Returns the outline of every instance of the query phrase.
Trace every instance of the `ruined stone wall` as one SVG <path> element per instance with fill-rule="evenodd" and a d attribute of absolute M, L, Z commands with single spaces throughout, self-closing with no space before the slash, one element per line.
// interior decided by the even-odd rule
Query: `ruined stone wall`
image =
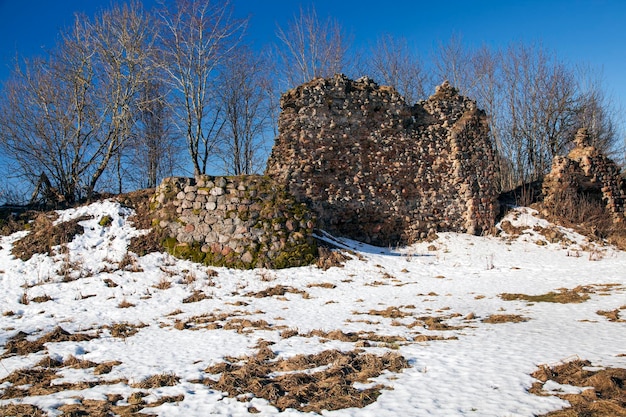
<path fill-rule="evenodd" d="M 279 119 L 279 134 L 269 159 L 266 174 L 287 187 L 297 200 L 306 203 L 317 215 L 321 229 L 366 242 L 381 245 L 409 243 L 439 231 L 453 231 L 479 233 L 490 230 L 494 224 L 497 211 L 497 176 L 494 150 L 489 139 L 486 117 L 473 101 L 461 96 L 447 83 L 441 85 L 432 97 L 410 107 L 393 88 L 380 86 L 366 77 L 353 82 L 341 74 L 329 79 L 316 79 L 284 94 L 281 100 L 282 112 Z"/>
<path fill-rule="evenodd" d="M 315 223 L 314 215 L 302 204 L 297 202 L 285 192 L 284 188 L 268 178 L 259 176 L 223 177 L 200 176 L 195 178 L 172 177 L 164 179 L 156 191 L 152 203 L 156 226 L 165 231 L 167 238 L 164 243 L 167 250 L 174 255 L 210 265 L 240 268 L 252 268 L 256 267 L 279 268 L 307 265 L 313 261 L 317 252 L 312 234 Z"/>
<path fill-rule="evenodd" d="M 544 179 L 543 185 L 544 205 L 553 212 L 559 212 L 558 206 L 563 198 L 575 195 L 582 195 L 586 198 L 602 202 L 615 222 L 621 222 L 626 221 L 626 193 L 623 180 L 620 175 L 619 167 L 612 161 L 591 145 L 591 139 L 586 129 L 580 129 L 574 138 L 575 148 L 565 157 L 555 157 L 551 171 Z"/>

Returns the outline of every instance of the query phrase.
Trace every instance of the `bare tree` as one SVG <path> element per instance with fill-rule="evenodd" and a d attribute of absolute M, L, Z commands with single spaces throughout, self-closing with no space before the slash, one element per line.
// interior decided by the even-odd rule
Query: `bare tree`
<path fill-rule="evenodd" d="M 51 182 L 64 201 L 70 203 L 80 196 L 85 177 L 93 164 L 87 154 L 91 153 L 99 122 L 91 104 L 93 100 L 93 67 L 87 49 L 69 48 L 67 57 L 73 58 L 65 61 L 38 59 L 26 60 L 20 65 L 16 65 L 11 78 L 4 86 L 0 115 L 0 142 L 4 154 L 12 160 L 16 168 L 15 175 L 35 186 L 41 177 Z"/>
<path fill-rule="evenodd" d="M 194 0 L 178 0 L 172 8 L 162 10 L 160 14 L 162 26 L 161 65 L 166 75 L 165 82 L 171 89 L 170 102 L 172 103 L 179 130 L 186 139 L 195 175 L 206 173 L 210 159 L 217 150 L 217 145 L 224 122 L 223 110 L 218 105 L 216 80 L 219 74 L 219 68 L 227 57 L 239 42 L 248 21 L 233 20 L 230 6 L 227 1 Z"/>
<path fill-rule="evenodd" d="M 577 67 L 578 85 L 579 95 L 577 109 L 575 117 L 575 131 L 579 128 L 586 128 L 590 134 L 594 146 L 608 154 L 614 154 L 619 152 L 619 145 L 617 129 L 617 121 L 618 113 L 612 100 L 605 92 L 602 87 L 602 81 L 597 71 L 587 65 Z M 571 137 L 576 133 L 573 131 Z"/>
<path fill-rule="evenodd" d="M 509 46 L 503 61 L 503 92 L 505 107 L 504 121 L 510 127 L 502 132 L 517 170 L 517 178 L 524 182 L 532 181 L 541 177 L 549 168 L 553 157 L 562 153 L 572 139 L 571 133 L 573 129 L 576 104 L 576 85 L 573 73 L 569 70 L 552 55 L 540 47 L 519 44 Z"/>
<path fill-rule="evenodd" d="M 300 13 L 284 28 L 277 27 L 277 36 L 280 43 L 275 47 L 274 51 L 283 73 L 283 78 L 289 89 L 318 77 L 329 77 L 344 71 L 347 67 L 346 57 L 349 45 L 349 39 L 338 22 L 330 17 L 322 21 L 318 17 L 316 10 L 312 8 L 307 10 L 300 9 Z"/>
<path fill-rule="evenodd" d="M 92 23 L 84 17 L 83 29 L 89 42 L 89 46 L 94 53 L 97 78 L 97 103 L 101 105 L 101 118 L 99 142 L 100 157 L 87 187 L 88 196 L 92 193 L 98 180 L 108 167 L 111 159 L 120 154 L 125 145 L 132 139 L 140 113 L 138 106 L 144 86 L 153 74 L 152 65 L 154 53 L 154 44 L 156 36 L 155 26 L 151 16 L 144 12 L 140 3 L 136 2 L 128 5 L 116 6 L 101 13 Z"/>
<path fill-rule="evenodd" d="M 47 59 L 28 60 L 14 70 L 12 80 L 6 84 L 0 123 L 2 127 L 1 142 L 3 149 L 19 167 L 20 174 L 33 183 L 50 184 L 61 199 L 70 203 L 83 196 L 90 197 L 111 162 L 131 136 L 136 113 L 135 104 L 147 67 L 152 25 L 137 2 L 103 12 L 93 21 L 78 16 L 71 30 L 64 32 L 60 43 Z"/>
<path fill-rule="evenodd" d="M 224 68 L 219 91 L 225 118 L 224 132 L 224 140 L 222 148 L 222 156 L 227 172 L 234 175 L 251 174 L 256 172 L 262 167 L 260 158 L 264 145 L 263 136 L 270 120 L 271 112 L 267 86 L 269 82 L 269 75 L 265 71 L 265 64 L 261 57 L 257 56 L 246 47 L 242 47 L 237 50 L 237 54 L 227 61 Z"/>
<path fill-rule="evenodd" d="M 461 35 L 455 34 L 445 43 L 439 43 L 438 48 L 434 51 L 433 57 L 435 76 L 437 84 L 447 80 L 464 95 L 470 96 L 469 92 L 472 90 L 474 82 L 471 63 L 472 62 L 470 50 L 464 46 Z"/>
<path fill-rule="evenodd" d="M 380 83 L 395 87 L 401 95 L 403 95 L 407 103 L 412 104 L 426 96 L 426 87 L 429 83 L 429 78 L 418 56 L 410 48 L 406 39 L 401 37 L 395 37 L 389 34 L 384 34 L 378 38 L 375 44 L 370 47 L 361 72 L 367 74 Z"/>
<path fill-rule="evenodd" d="M 178 142 L 172 133 L 170 108 L 165 103 L 165 90 L 162 82 L 155 78 L 146 82 L 142 91 L 139 106 L 139 127 L 137 136 L 133 144 L 133 155 L 137 162 L 136 166 L 140 180 L 140 186 L 149 188 L 156 187 L 159 181 L 164 177 L 173 175 L 177 162 L 177 156 L 181 150 Z"/>

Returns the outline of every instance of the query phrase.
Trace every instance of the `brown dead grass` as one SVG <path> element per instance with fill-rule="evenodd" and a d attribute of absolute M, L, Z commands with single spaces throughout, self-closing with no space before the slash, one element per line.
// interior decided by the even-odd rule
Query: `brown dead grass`
<path fill-rule="evenodd" d="M 43 294 L 45 295 L 33 297 L 30 301 L 33 302 L 38 303 L 42 303 L 53 300 L 54 299 L 46 294 Z"/>
<path fill-rule="evenodd" d="M 286 327 L 284 326 L 274 326 L 270 325 L 267 321 L 263 320 L 251 320 L 244 318 L 233 318 L 226 322 L 222 327 L 226 330 L 236 330 L 238 333 L 245 334 L 254 332 L 256 330 L 278 330 Z"/>
<path fill-rule="evenodd" d="M 8 385 L 3 391 L 0 399 L 4 400 L 36 396 L 48 395 L 65 391 L 74 390 L 78 391 L 91 388 L 100 385 L 111 385 L 121 383 L 127 383 L 126 379 L 113 380 L 83 381 L 76 383 L 64 383 L 58 384 L 53 381 L 61 377 L 57 373 L 61 367 L 47 367 L 37 366 L 33 368 L 16 370 L 0 381 L 0 384 L 4 384 Z"/>
<path fill-rule="evenodd" d="M 41 409 L 35 406 L 28 404 L 7 404 L 9 405 L 0 406 L 0 416 L 28 417 L 44 417 L 45 415 Z"/>
<path fill-rule="evenodd" d="M 540 381 L 533 384 L 530 392 L 537 395 L 548 395 L 543 389 L 543 384 L 549 380 L 562 384 L 572 385 L 580 387 L 594 387 L 585 390 L 580 394 L 557 394 L 557 396 L 569 402 L 571 407 L 543 415 L 542 417 L 576 417 L 580 416 L 591 417 L 626 417 L 626 369 L 620 368 L 610 368 L 598 371 L 592 371 L 583 369 L 592 365 L 589 361 L 578 359 L 564 364 L 552 367 L 543 365 L 531 375 Z"/>
<path fill-rule="evenodd" d="M 398 307 L 391 306 L 383 310 L 371 310 L 367 313 L 355 313 L 358 314 L 365 314 L 379 316 L 389 318 L 400 318 L 410 316 L 413 314 L 401 311 Z"/>
<path fill-rule="evenodd" d="M 132 384 L 131 385 L 132 388 L 149 389 L 162 387 L 169 386 L 174 386 L 178 384 L 180 379 L 177 375 L 166 373 L 161 374 L 157 374 L 149 377 L 140 382 Z"/>
<path fill-rule="evenodd" d="M 80 398 L 78 404 L 67 404 L 61 406 L 57 409 L 63 412 L 62 417 L 88 416 L 99 417 L 119 416 L 123 417 L 138 416 L 157 416 L 145 411 L 148 408 L 156 407 L 169 402 L 179 402 L 184 400 L 184 395 L 162 397 L 152 403 L 146 403 L 142 398 L 147 394 L 139 392 L 140 393 L 133 393 L 127 400 L 128 405 L 115 405 L 124 398 L 117 395 L 109 395 L 107 400 L 97 400 Z"/>
<path fill-rule="evenodd" d="M 91 218 L 85 216 L 55 225 L 53 224 L 58 215 L 53 212 L 39 214 L 31 225 L 31 232 L 23 238 L 15 242 L 12 249 L 12 254 L 21 260 L 26 261 L 36 254 L 40 254 L 51 253 L 53 247 L 71 242 L 75 236 L 84 232 L 84 228 L 77 223 Z"/>
<path fill-rule="evenodd" d="M 620 309 L 614 309 L 616 310 L 607 311 L 603 311 L 601 310 L 596 312 L 596 314 L 601 315 L 607 318 L 609 321 L 614 322 L 626 322 L 626 320 L 622 319 L 620 316 Z"/>
<path fill-rule="evenodd" d="M 129 271 L 134 273 L 143 272 L 143 268 L 140 266 L 136 255 L 128 251 L 127 251 L 120 262 L 119 261 L 118 268 L 121 270 Z"/>
<path fill-rule="evenodd" d="M 96 336 L 82 333 L 72 334 L 59 327 L 55 327 L 57 328 L 35 340 L 27 340 L 28 334 L 23 332 L 19 332 L 8 340 L 5 346 L 6 351 L 4 353 L 0 358 L 3 358 L 14 355 L 26 355 L 44 350 L 45 348 L 45 343 L 63 342 L 70 341 L 80 342 L 81 341 L 88 341 L 98 337 Z"/>
<path fill-rule="evenodd" d="M 326 248 L 328 247 L 318 246 L 318 258 L 316 262 L 316 266 L 321 269 L 325 271 L 333 267 L 343 267 L 345 262 L 351 259 L 350 257 L 343 252 L 343 250 Z"/>
<path fill-rule="evenodd" d="M 105 326 L 102 328 L 108 329 L 113 337 L 118 337 L 125 338 L 130 337 L 134 335 L 142 328 L 148 326 L 142 323 L 138 324 L 133 324 L 125 322 L 121 322 L 119 323 L 115 323 L 109 326 Z"/>
<path fill-rule="evenodd" d="M 362 342 L 359 344 L 369 346 L 369 343 L 362 343 L 365 342 L 378 342 L 391 344 L 401 342 L 407 342 L 406 338 L 399 336 L 381 335 L 371 332 L 350 332 L 346 333 L 341 330 L 335 330 L 328 332 L 320 330 L 313 330 L 301 336 L 305 337 L 318 337 L 322 339 L 343 341 L 346 342 Z"/>
<path fill-rule="evenodd" d="M 135 307 L 135 304 L 132 303 L 125 299 L 123 299 L 118 305 L 117 307 L 120 308 L 128 308 Z"/>
<path fill-rule="evenodd" d="M 214 389 L 226 392 L 232 397 L 248 394 L 258 398 L 263 398 L 282 411 L 290 407 L 299 411 L 320 413 L 324 410 L 335 410 L 353 407 L 361 408 L 375 401 L 384 387 L 380 385 L 364 389 L 358 389 L 353 386 L 357 382 L 366 383 L 371 378 L 379 376 L 383 371 L 398 372 L 410 365 L 400 354 L 388 353 L 382 356 L 357 352 L 340 352 L 336 350 L 328 350 L 315 355 L 298 355 L 288 359 L 275 360 L 275 355 L 268 347 L 271 343 L 262 343 L 256 356 L 242 358 L 238 363 L 224 362 L 205 369 L 208 374 L 220 374 L 219 380 L 207 379 L 202 382 Z"/>
<path fill-rule="evenodd" d="M 529 321 L 530 319 L 526 317 L 520 315 L 510 314 L 493 314 L 482 320 L 483 323 L 497 324 L 502 323 L 516 323 Z"/>
<path fill-rule="evenodd" d="M 332 289 L 336 288 L 336 285 L 332 283 L 328 282 L 323 282 L 325 283 L 316 283 L 308 284 L 307 287 L 310 288 L 321 288 Z"/>
<path fill-rule="evenodd" d="M 515 293 L 506 293 L 500 294 L 501 298 L 506 301 L 520 300 L 534 303 L 539 302 L 566 303 L 582 303 L 590 298 L 589 293 L 593 293 L 593 289 L 588 286 L 579 286 L 572 289 L 558 289 L 558 292 L 551 292 L 539 295 L 530 295 Z"/>
<path fill-rule="evenodd" d="M 183 303 L 192 303 L 201 301 L 207 299 L 211 298 L 202 291 L 198 290 L 195 290 L 191 295 L 187 297 L 182 300 Z"/>
<path fill-rule="evenodd" d="M 250 293 L 246 294 L 246 296 L 258 298 L 262 298 L 274 296 L 283 296 L 288 293 L 298 294 L 302 295 L 303 298 L 307 299 L 311 296 L 305 291 L 301 290 L 288 286 L 279 285 L 254 293 Z"/>

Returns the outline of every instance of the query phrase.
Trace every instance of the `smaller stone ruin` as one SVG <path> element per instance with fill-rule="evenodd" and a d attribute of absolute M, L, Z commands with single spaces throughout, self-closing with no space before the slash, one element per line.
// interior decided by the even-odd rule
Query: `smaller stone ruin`
<path fill-rule="evenodd" d="M 156 191 L 151 202 L 155 226 L 164 231 L 165 239 L 163 243 L 166 250 L 175 256 L 214 266 L 223 266 L 244 269 L 265 267 L 277 269 L 311 264 L 317 256 L 316 243 L 312 236 L 315 220 L 313 214 L 302 204 L 295 201 L 282 187 L 266 177 L 259 176 L 217 177 L 203 175 L 193 178 L 173 177 L 164 179 Z"/>
<path fill-rule="evenodd" d="M 574 140 L 575 146 L 567 156 L 554 157 L 551 172 L 544 177 L 543 185 L 544 205 L 549 212 L 559 214 L 563 209 L 564 201 L 592 201 L 604 206 L 614 223 L 620 223 L 625 221 L 625 213 L 626 193 L 623 180 L 620 175 L 620 169 L 613 161 L 601 153 L 598 149 L 591 145 L 591 139 L 586 129 L 580 129 L 577 133 Z"/>
<path fill-rule="evenodd" d="M 320 228 L 331 233 L 382 246 L 412 243 L 440 231 L 451 231 L 481 234 L 492 230 L 498 211 L 498 176 L 495 151 L 490 139 L 487 118 L 474 101 L 459 95 L 458 91 L 446 82 L 437 88 L 433 97 L 410 106 L 393 87 L 380 86 L 367 77 L 354 81 L 339 74 L 329 79 L 318 78 L 285 93 L 281 99 L 282 111 L 279 118 L 279 132 L 268 163 L 266 174 L 285 186 L 298 201 L 303 202 L 317 214 Z"/>

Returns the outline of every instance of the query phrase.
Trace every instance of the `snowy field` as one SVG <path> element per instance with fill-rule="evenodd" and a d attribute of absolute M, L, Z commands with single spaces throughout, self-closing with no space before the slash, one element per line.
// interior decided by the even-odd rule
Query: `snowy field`
<path fill-rule="evenodd" d="M 62 415 L 69 405 L 103 403 L 158 416 L 316 415 L 301 404 L 300 409 L 280 406 L 278 390 L 266 398 L 251 395 L 244 386 L 229 394 L 211 381 L 227 382 L 226 373 L 254 360 L 266 367 L 277 366 L 260 384 L 297 372 L 303 385 L 312 382 L 305 376 L 330 370 L 336 363 L 314 364 L 300 371 L 275 365 L 298 355 L 318 355 L 336 351 L 406 360 L 398 367 L 388 367 L 366 380 L 355 379 L 351 387 L 374 400 L 363 408 L 352 407 L 320 412 L 326 416 L 535 416 L 565 407 L 569 404 L 555 395 L 539 396 L 527 392 L 535 380 L 531 375 L 541 364 L 554 365 L 576 359 L 587 359 L 596 367 L 626 368 L 626 254 L 608 246 L 599 246 L 570 231 L 552 226 L 523 207 L 507 214 L 507 230 L 518 228 L 520 236 L 480 237 L 442 232 L 435 241 L 398 248 L 381 248 L 325 236 L 348 249 L 343 267 L 241 271 L 201 266 L 157 252 L 139 258 L 126 252 L 131 237 L 142 234 L 126 219 L 133 213 L 111 200 L 61 212 L 57 223 L 86 215 L 92 218 L 81 222 L 85 231 L 51 256 L 39 254 L 24 262 L 11 255 L 12 244 L 27 234 L 23 231 L 0 239 L 0 406 L 31 403 L 50 416 Z M 579 302 L 558 303 L 520 297 L 552 293 L 579 295 Z M 37 376 L 50 378 L 45 387 L 35 390 Z M 558 231 L 555 243 L 546 242 L 546 230 Z M 548 388 L 558 392 L 577 389 L 552 383 Z M 21 340 L 30 350 L 9 350 Z M 170 378 L 166 383 L 149 384 L 157 376 Z M 98 225 L 105 214 L 113 220 L 108 226 Z M 20 382 L 19 374 L 32 376 Z"/>

